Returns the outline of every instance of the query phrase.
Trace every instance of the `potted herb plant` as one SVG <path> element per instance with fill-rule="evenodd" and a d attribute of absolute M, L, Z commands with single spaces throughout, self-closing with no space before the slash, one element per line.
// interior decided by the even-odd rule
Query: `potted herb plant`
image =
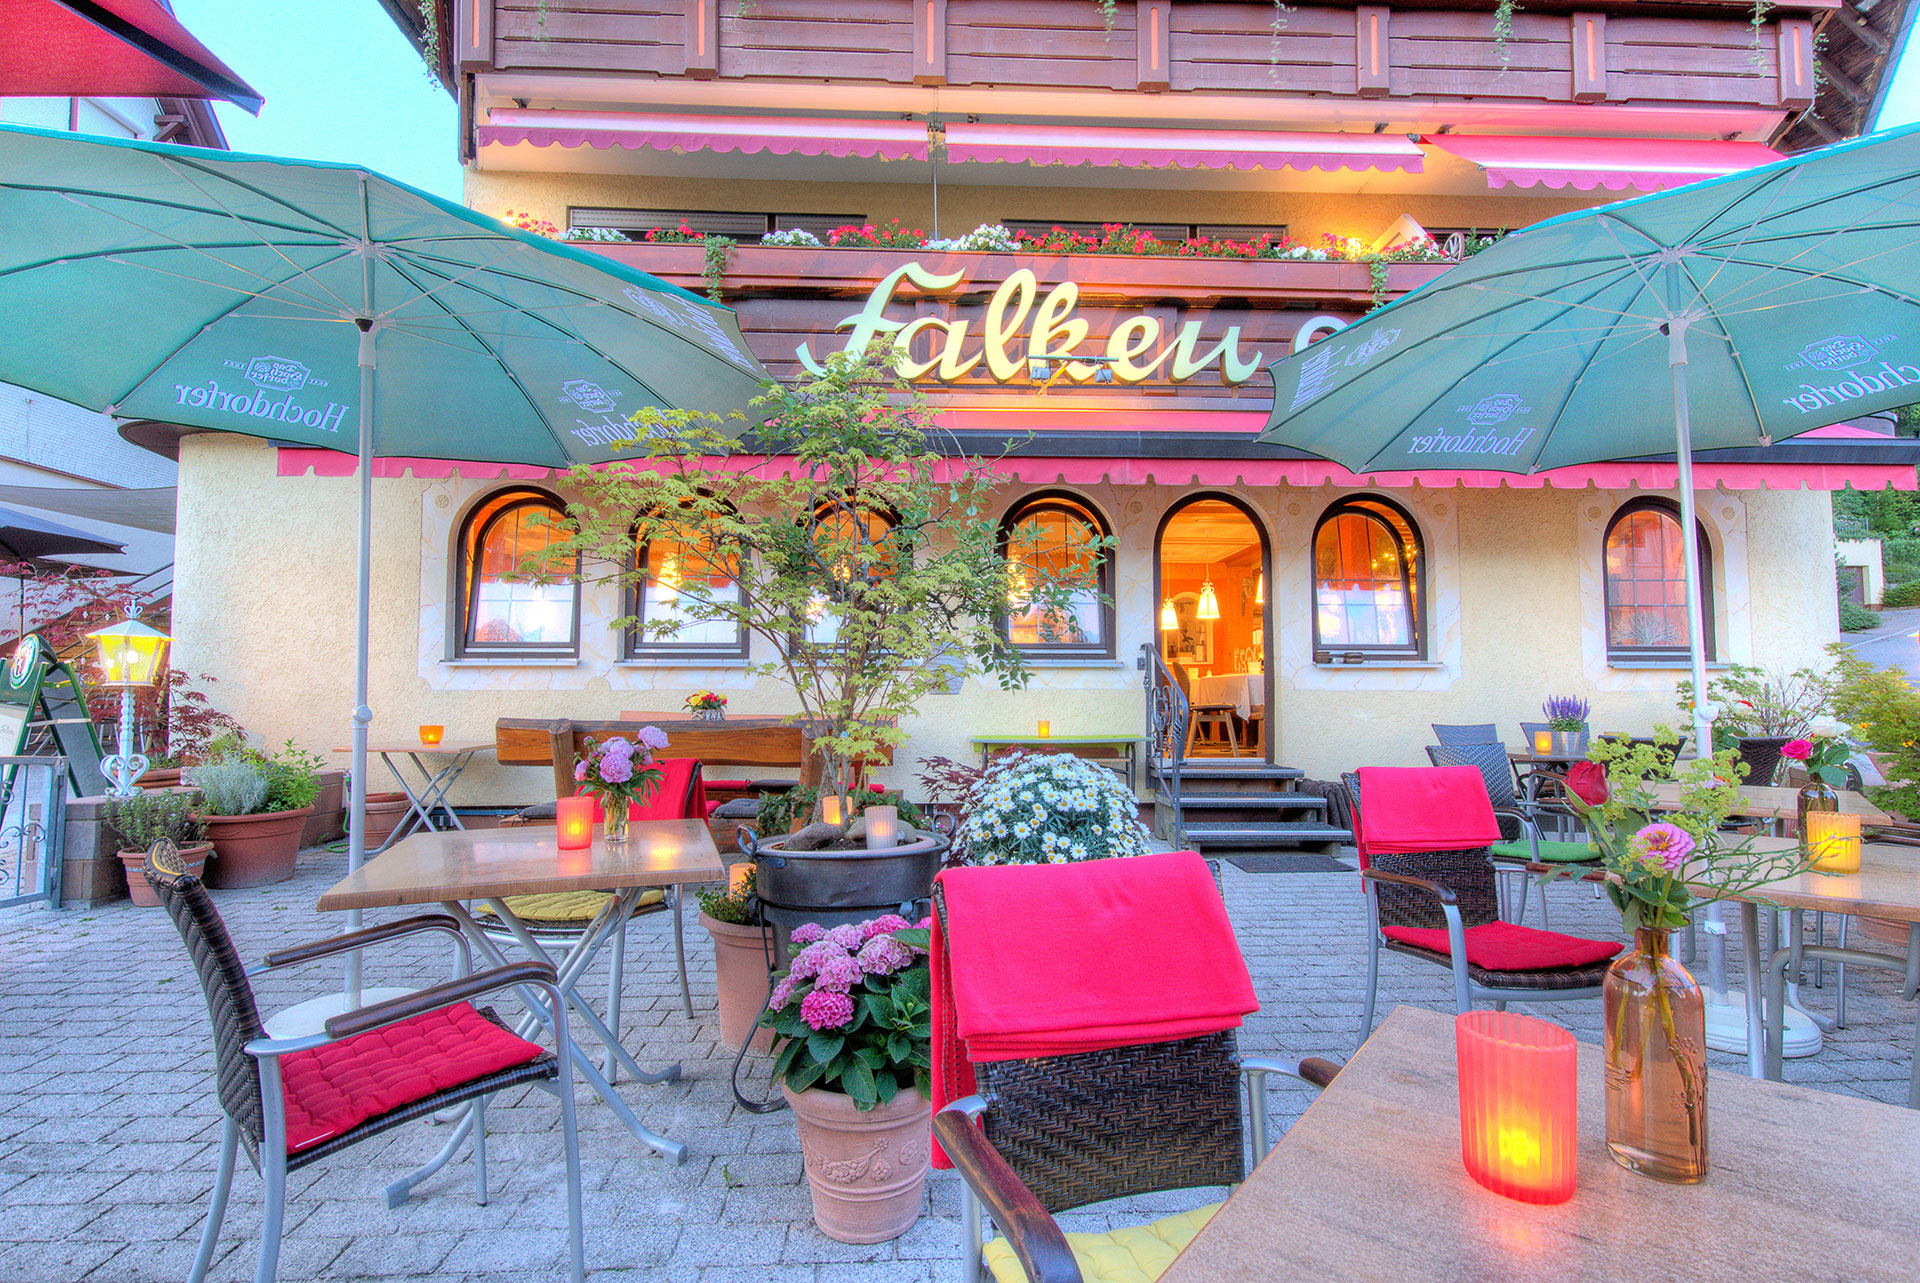
<path fill-rule="evenodd" d="M 1551 696 L 1543 703 L 1542 710 L 1552 737 L 1553 753 L 1558 756 L 1583 757 L 1588 753 L 1588 718 L 1591 704 L 1584 698 L 1576 696 Z"/>
<path fill-rule="evenodd" d="M 149 791 L 127 797 L 109 796 L 105 806 L 105 820 L 116 841 L 118 856 L 125 870 L 130 901 L 138 907 L 159 907 L 159 898 L 141 871 L 149 848 L 162 839 L 173 842 L 192 876 L 202 876 L 206 861 L 213 848 L 204 838 L 204 825 L 194 814 L 193 794 L 185 791 Z"/>
<path fill-rule="evenodd" d="M 736 1050 L 751 1037 L 754 1051 L 765 1052 L 771 1048 L 772 1030 L 754 1028 L 768 997 L 771 954 L 765 931 L 750 903 L 753 892 L 753 867 L 745 865 L 743 880 L 728 886 L 717 886 L 698 891 L 699 921 L 712 937 L 715 955 L 718 1017 L 723 1044 Z"/>
<path fill-rule="evenodd" d="M 202 799 L 201 818 L 216 856 L 209 870 L 209 884 L 226 890 L 281 882 L 292 876 L 305 824 L 318 797 L 321 760 L 288 742 L 271 756 L 231 739 L 219 744 L 219 757 L 190 769 L 189 780 Z"/>
<path fill-rule="evenodd" d="M 829 1238 L 848 1243 L 876 1243 L 903 1235 L 919 1217 L 930 1154 L 931 1080 L 931 1021 L 928 929 L 891 914 L 830 929 L 809 922 L 794 929 L 792 941 L 802 947 L 776 986 L 762 1023 L 776 1035 L 775 1073 L 795 1117 L 817 1225 Z"/>
<path fill-rule="evenodd" d="M 1147 854 L 1150 836 L 1138 819 L 1136 801 L 1116 772 L 1071 755 L 1014 751 L 995 759 L 967 794 L 954 842 L 956 860 L 971 864 L 1021 864 L 1062 863 Z"/>

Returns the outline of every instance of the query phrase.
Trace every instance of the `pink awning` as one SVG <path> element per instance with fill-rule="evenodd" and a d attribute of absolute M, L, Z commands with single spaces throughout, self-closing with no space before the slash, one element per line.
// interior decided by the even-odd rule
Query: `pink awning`
<path fill-rule="evenodd" d="M 1782 155 L 1763 143 L 1739 141 L 1582 137 L 1485 136 L 1451 134 L 1424 136 L 1424 142 L 1484 169 L 1491 187 L 1505 186 L 1621 190 L 1656 191 L 1748 169 L 1780 159 Z"/>
<path fill-rule="evenodd" d="M 1117 127 L 953 122 L 946 126 L 946 158 L 953 162 L 1156 168 L 1373 170 L 1421 173 L 1425 159 L 1419 147 L 1403 135 Z"/>
<path fill-rule="evenodd" d="M 179 23 L 162 0 L 0 0 L 0 96 L 43 97 L 171 97 L 227 100 L 257 115 L 264 100 Z"/>
<path fill-rule="evenodd" d="M 665 152 L 715 152 L 927 160 L 927 127 L 922 121 L 778 116 L 731 116 L 497 108 L 476 132 L 479 146 L 528 144 L 535 147 L 648 149 Z"/>

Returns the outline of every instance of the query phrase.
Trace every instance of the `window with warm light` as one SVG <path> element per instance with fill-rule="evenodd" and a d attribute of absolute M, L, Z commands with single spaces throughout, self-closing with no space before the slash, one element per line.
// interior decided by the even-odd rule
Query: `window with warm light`
<path fill-rule="evenodd" d="M 1418 659 L 1424 657 L 1424 561 L 1417 526 L 1399 506 L 1373 496 L 1355 496 L 1335 504 L 1321 518 L 1314 531 L 1314 652 L 1316 661 Z"/>
<path fill-rule="evenodd" d="M 1684 544 L 1677 506 L 1661 499 L 1645 498 L 1629 502 L 1616 512 L 1606 528 L 1604 543 L 1604 590 L 1608 658 L 1617 661 L 1684 661 L 1690 654 Z M 1709 660 L 1714 657 L 1714 642 L 1711 550 L 1704 528 L 1697 526 L 1700 580 L 1705 610 L 1704 649 Z"/>
<path fill-rule="evenodd" d="M 628 612 L 636 621 L 627 636 L 627 658 L 665 660 L 739 659 L 747 656 L 747 630 L 738 619 L 713 618 L 710 607 L 732 608 L 741 604 L 743 591 L 732 559 L 703 546 L 666 536 L 636 537 L 635 564 L 640 576 L 629 590 Z"/>
<path fill-rule="evenodd" d="M 840 645 L 840 618 L 835 603 L 857 592 L 862 581 L 871 582 L 888 575 L 903 550 L 896 519 L 891 513 L 853 501 L 824 505 L 812 515 L 809 532 L 816 560 L 833 588 L 816 596 L 806 610 L 806 640 L 819 646 Z"/>
<path fill-rule="evenodd" d="M 1008 566 L 1008 604 L 1001 622 L 1002 633 L 1015 646 L 1035 659 L 1093 659 L 1114 657 L 1113 557 L 1102 541 L 1110 538 L 1110 529 L 1095 508 L 1067 493 L 1040 493 L 1019 501 L 999 524 L 999 544 Z M 1042 602 L 1022 590 L 1041 584 L 1067 585 L 1066 601 Z"/>
<path fill-rule="evenodd" d="M 516 489 L 494 494 L 475 507 L 461 526 L 457 551 L 458 632 L 456 652 L 461 657 L 572 657 L 578 654 L 579 587 L 577 557 L 571 561 L 571 573 L 557 582 L 543 582 L 531 570 L 553 549 L 570 541 L 570 534 L 562 525 L 565 507 L 558 498 L 543 491 Z"/>

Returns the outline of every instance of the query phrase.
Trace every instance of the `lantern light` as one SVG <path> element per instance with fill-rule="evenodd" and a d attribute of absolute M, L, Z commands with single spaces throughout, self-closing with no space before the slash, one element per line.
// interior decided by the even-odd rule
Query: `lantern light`
<path fill-rule="evenodd" d="M 1820 872 L 1839 874 L 1858 874 L 1861 866 L 1861 816 L 1850 813 L 1810 811 L 1806 814 L 1803 841 L 1812 867 Z"/>
<path fill-rule="evenodd" d="M 1172 600 L 1168 598 L 1163 600 L 1160 615 L 1160 630 L 1164 632 L 1174 632 L 1180 627 Z"/>
<path fill-rule="evenodd" d="M 1471 1178 L 1491 1191 L 1528 1204 L 1553 1204 L 1568 1201 L 1575 1191 L 1578 1139 L 1577 1045 L 1571 1033 L 1548 1022 L 1515 1013 L 1480 1010 L 1456 1017 L 1457 1063 L 1463 1162 Z"/>
<path fill-rule="evenodd" d="M 164 633 L 130 618 L 86 634 L 96 642 L 102 685 L 115 688 L 143 687 L 154 684 L 170 638 Z"/>
<path fill-rule="evenodd" d="M 1204 621 L 1221 619 L 1218 597 L 1209 577 L 1204 583 L 1199 598 L 1195 617 Z"/>
<path fill-rule="evenodd" d="M 865 844 L 868 850 L 889 850 L 899 843 L 899 827 L 898 810 L 897 806 L 875 805 L 866 807 L 862 813 L 865 824 Z"/>
<path fill-rule="evenodd" d="M 1262 570 L 1258 575 L 1256 584 L 1255 603 L 1264 605 L 1265 601 L 1264 590 L 1264 571 Z"/>
<path fill-rule="evenodd" d="M 585 795 L 559 798 L 556 803 L 556 820 L 558 845 L 561 850 L 585 849 L 592 845 L 594 824 L 594 799 Z"/>
<path fill-rule="evenodd" d="M 682 586 L 682 579 L 678 556 L 668 555 L 664 559 L 658 581 L 662 603 L 670 605 L 675 603 Z"/>

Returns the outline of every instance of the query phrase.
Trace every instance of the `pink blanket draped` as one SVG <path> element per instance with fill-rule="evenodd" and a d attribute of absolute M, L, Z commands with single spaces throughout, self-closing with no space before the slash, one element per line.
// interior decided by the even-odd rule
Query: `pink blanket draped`
<path fill-rule="evenodd" d="M 1484 777 L 1475 766 L 1403 768 L 1362 768 L 1359 772 L 1361 787 L 1359 803 L 1359 847 L 1363 858 L 1374 853 L 1404 853 L 1468 849 L 1498 843 L 1502 838 L 1490 801 Z"/>
<path fill-rule="evenodd" d="M 936 921 L 929 958 L 933 974 L 934 1108 L 974 1092 L 973 1063 L 1074 1054 L 1133 1044 L 1179 1040 L 1234 1028 L 1259 1005 L 1218 889 L 1201 856 L 1189 851 L 1059 865 L 962 868 L 940 873 L 946 908 L 945 924 Z"/>
<path fill-rule="evenodd" d="M 630 820 L 657 820 L 690 818 L 705 821 L 708 816 L 704 782 L 697 774 L 700 764 L 698 759 L 656 759 L 654 766 L 662 771 L 662 778 L 645 800 L 632 803 L 629 809 Z M 596 797 L 594 805 L 593 820 L 596 826 L 604 821 L 604 813 Z"/>

